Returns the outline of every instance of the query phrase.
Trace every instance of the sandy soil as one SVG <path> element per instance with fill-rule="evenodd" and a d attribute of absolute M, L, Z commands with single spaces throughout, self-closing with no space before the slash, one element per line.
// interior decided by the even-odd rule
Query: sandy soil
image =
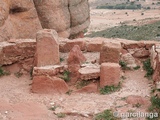
<path fill-rule="evenodd" d="M 30 92 L 31 82 L 29 75 L 24 75 L 18 79 L 13 73 L 9 76 L 4 76 L 0 78 L 0 120 L 55 120 L 63 119 L 66 120 L 93 120 L 93 115 L 106 109 L 112 109 L 119 112 L 119 113 L 124 112 L 131 110 L 138 111 L 136 112 L 142 111 L 146 111 L 148 107 L 146 106 L 142 106 L 138 108 L 132 106 L 127 103 L 122 99 L 130 95 L 138 95 L 143 97 L 149 100 L 150 96 L 151 86 L 148 80 L 144 76 L 145 72 L 141 69 L 135 71 L 128 71 L 123 74 L 126 78 L 122 83 L 122 87 L 120 91 L 107 95 L 101 95 L 98 93 L 93 93 L 89 94 L 85 93 L 73 93 L 70 95 L 65 94 L 61 95 L 52 95 L 34 94 Z M 59 118 L 55 115 L 53 111 L 49 110 L 53 104 L 57 107 L 55 112 L 58 113 L 62 112 L 68 114 L 65 118 Z M 143 118 L 139 119 L 143 120 Z"/>
<path fill-rule="evenodd" d="M 91 9 L 90 16 L 91 14 L 91 23 L 88 29 L 88 34 L 94 31 L 98 31 L 103 30 L 107 28 L 108 28 L 121 25 L 122 24 L 127 24 L 138 25 L 147 24 L 155 21 L 160 20 L 160 10 L 116 10 L 98 9 Z M 141 14 L 143 13 L 144 15 Z"/>

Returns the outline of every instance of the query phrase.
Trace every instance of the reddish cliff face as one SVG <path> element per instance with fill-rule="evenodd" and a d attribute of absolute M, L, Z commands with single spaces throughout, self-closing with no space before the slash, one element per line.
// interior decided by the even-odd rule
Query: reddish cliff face
<path fill-rule="evenodd" d="M 11 38 L 35 38 L 36 32 L 44 28 L 53 29 L 55 29 L 61 37 L 68 37 L 80 34 L 82 31 L 88 27 L 90 22 L 89 11 L 89 7 L 88 0 L 1 0 L 0 3 L 0 41 L 6 41 L 10 39 Z"/>

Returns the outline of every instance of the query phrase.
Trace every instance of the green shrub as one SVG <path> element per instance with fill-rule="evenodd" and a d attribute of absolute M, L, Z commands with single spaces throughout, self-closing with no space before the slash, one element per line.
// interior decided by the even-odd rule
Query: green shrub
<path fill-rule="evenodd" d="M 140 68 L 140 66 L 137 66 L 132 68 L 135 70 L 141 69 Z"/>
<path fill-rule="evenodd" d="M 6 75 L 10 75 L 10 71 L 5 71 L 0 65 L 0 77 Z"/>
<path fill-rule="evenodd" d="M 131 68 L 127 67 L 127 63 L 123 61 L 119 61 L 119 64 L 123 70 L 129 70 Z"/>
<path fill-rule="evenodd" d="M 69 77 L 70 73 L 70 72 L 66 70 L 63 72 L 63 76 L 61 78 L 65 81 L 67 82 L 70 81 L 70 75 Z"/>
<path fill-rule="evenodd" d="M 64 58 L 60 57 L 60 62 L 63 62 L 64 60 Z"/>
<path fill-rule="evenodd" d="M 22 77 L 23 73 L 19 71 L 19 72 L 14 73 L 14 75 L 18 78 Z"/>
<path fill-rule="evenodd" d="M 67 115 L 64 113 L 58 113 L 56 114 L 58 118 L 63 118 Z"/>
<path fill-rule="evenodd" d="M 108 110 L 106 110 L 101 113 L 99 113 L 95 115 L 93 120 L 120 120 L 118 118 L 114 117 L 112 110 L 106 109 Z"/>
<path fill-rule="evenodd" d="M 76 88 L 79 89 L 84 88 L 82 87 L 86 86 L 92 82 L 87 80 L 81 80 L 83 81 L 78 81 L 76 84 Z"/>
<path fill-rule="evenodd" d="M 109 86 L 105 86 L 105 87 L 100 89 L 100 93 L 104 95 L 107 94 L 111 94 L 109 93 L 115 92 L 119 90 L 120 90 L 121 86 L 119 82 L 118 86 L 113 86 L 115 85 Z"/>
<path fill-rule="evenodd" d="M 152 77 L 154 70 L 152 69 L 150 59 L 147 59 L 147 60 L 143 62 L 143 69 L 146 70 L 145 78 L 146 77 L 150 79 Z"/>
<path fill-rule="evenodd" d="M 3 71 L 2 67 L 0 67 L 0 76 L 1 76 L 5 75 L 4 70 Z"/>
<path fill-rule="evenodd" d="M 151 100 L 151 106 L 149 108 L 149 112 L 158 113 L 159 116 L 160 114 L 160 98 L 157 96 L 152 96 L 150 100 Z M 149 118 L 148 116 L 147 120 L 159 120 L 159 117 L 154 117 L 153 115 L 153 118 Z"/>

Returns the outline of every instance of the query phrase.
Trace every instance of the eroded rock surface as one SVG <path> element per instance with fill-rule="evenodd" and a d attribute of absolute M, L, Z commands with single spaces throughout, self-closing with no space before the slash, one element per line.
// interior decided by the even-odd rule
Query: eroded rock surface
<path fill-rule="evenodd" d="M 0 3 L 0 41 L 6 41 L 10 39 L 11 38 L 23 38 L 21 39 L 28 38 L 34 38 L 38 30 L 42 29 L 40 22 L 38 18 L 36 10 L 34 4 L 32 0 L 1 0 Z"/>
<path fill-rule="evenodd" d="M 55 29 L 61 37 L 80 36 L 81 33 L 82 35 L 82 31 L 88 27 L 90 22 L 88 0 L 35 0 L 1 0 L 0 3 L 0 41 L 6 41 L 10 39 L 11 38 L 23 39 L 28 38 L 35 38 L 36 34 L 36 32 L 42 29 L 43 28 L 51 29 Z"/>

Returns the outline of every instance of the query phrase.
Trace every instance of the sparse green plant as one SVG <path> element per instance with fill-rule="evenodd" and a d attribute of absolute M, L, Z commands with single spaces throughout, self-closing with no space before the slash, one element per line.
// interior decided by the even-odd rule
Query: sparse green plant
<path fill-rule="evenodd" d="M 122 81 L 123 80 L 128 79 L 124 76 L 121 76 Z"/>
<path fill-rule="evenodd" d="M 143 68 L 146 72 L 145 77 L 148 77 L 146 78 L 151 79 L 152 76 L 154 71 L 152 67 L 151 68 L 151 64 L 150 59 L 147 59 L 147 60 L 143 62 Z"/>
<path fill-rule="evenodd" d="M 72 95 L 71 94 L 73 91 L 74 90 L 69 90 L 65 93 L 68 95 Z"/>
<path fill-rule="evenodd" d="M 3 71 L 2 67 L 0 67 L 0 76 L 3 76 L 4 74 L 4 69 Z"/>
<path fill-rule="evenodd" d="M 95 115 L 93 120 L 119 120 L 119 118 L 115 117 L 114 116 L 113 111 L 108 109 L 106 110 L 101 113 L 99 113 Z"/>
<path fill-rule="evenodd" d="M 141 4 L 136 4 L 133 2 L 125 2 L 127 3 L 115 4 L 116 5 L 107 4 L 95 7 L 98 9 L 133 9 L 131 10 L 137 9 L 141 9 L 142 8 Z"/>
<path fill-rule="evenodd" d="M 115 92 L 119 90 L 120 90 L 121 86 L 120 82 L 118 85 L 119 86 L 113 86 L 115 85 L 110 86 L 106 86 L 102 88 L 100 88 L 100 93 L 104 95 L 107 94 L 111 94 L 109 93 Z"/>
<path fill-rule="evenodd" d="M 9 71 L 5 71 L 0 65 L 0 77 L 6 75 L 10 75 L 10 72 Z"/>
<path fill-rule="evenodd" d="M 137 107 L 137 108 L 141 107 L 141 104 L 139 103 L 135 104 L 134 103 L 133 107 Z"/>
<path fill-rule="evenodd" d="M 154 97 L 151 97 L 151 102 L 154 107 L 160 110 L 160 97 L 156 96 L 152 96 Z"/>
<path fill-rule="evenodd" d="M 14 73 L 14 75 L 18 78 L 20 78 L 23 74 L 23 73 L 19 71 L 19 72 Z"/>
<path fill-rule="evenodd" d="M 160 38 L 157 38 L 157 34 L 159 34 L 160 28 L 159 30 L 160 22 L 160 21 L 158 21 L 150 24 L 138 26 L 135 27 L 134 25 L 126 25 L 116 26 L 111 28 L 107 28 L 107 29 L 101 31 L 93 32 L 90 34 L 85 36 L 90 37 L 96 37 L 113 38 L 121 38 L 131 40 L 138 40 L 136 41 L 143 40 L 157 40 Z M 133 21 L 136 21 L 136 19 L 133 19 Z"/>
<path fill-rule="evenodd" d="M 64 58 L 60 57 L 60 62 L 63 62 L 64 60 Z"/>
<path fill-rule="evenodd" d="M 88 32 L 87 28 L 86 30 L 85 28 L 83 32 L 84 34 Z"/>
<path fill-rule="evenodd" d="M 119 61 L 119 64 L 123 70 L 129 70 L 131 68 L 127 67 L 127 63 L 123 61 Z"/>
<path fill-rule="evenodd" d="M 135 70 L 141 69 L 140 68 L 139 64 L 138 66 L 132 68 Z"/>
<path fill-rule="evenodd" d="M 67 115 L 64 113 L 58 113 L 56 114 L 58 118 L 63 118 Z"/>
<path fill-rule="evenodd" d="M 83 81 L 78 81 L 76 84 L 76 88 L 79 89 L 83 88 L 83 87 L 88 85 L 88 84 L 92 82 L 87 80 L 81 80 Z"/>
<path fill-rule="evenodd" d="M 49 110 L 54 111 L 55 111 L 58 106 L 51 106 L 49 109 Z"/>
<path fill-rule="evenodd" d="M 126 100 L 126 97 L 122 97 L 121 100 Z"/>
<path fill-rule="evenodd" d="M 70 81 L 70 77 L 69 74 L 70 76 L 70 71 L 65 70 L 63 73 L 63 76 L 61 77 L 64 81 L 69 82 Z"/>
<path fill-rule="evenodd" d="M 149 110 L 149 112 L 157 113 L 159 116 L 160 112 L 160 97 L 156 96 L 152 96 L 150 100 L 151 101 L 151 105 L 148 110 Z M 147 116 L 147 120 L 159 120 L 159 119 L 158 115 L 157 117 L 153 116 L 152 118 L 148 117 Z"/>
<path fill-rule="evenodd" d="M 30 78 L 32 81 L 33 77 L 33 67 L 31 67 L 29 74 L 30 72 Z"/>

